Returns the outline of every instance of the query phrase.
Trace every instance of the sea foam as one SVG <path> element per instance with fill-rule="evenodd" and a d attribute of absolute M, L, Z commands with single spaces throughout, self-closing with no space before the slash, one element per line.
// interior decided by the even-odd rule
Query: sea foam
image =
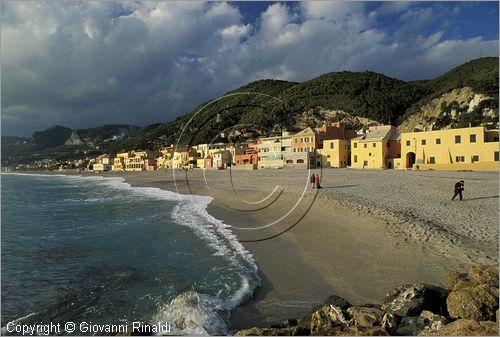
<path fill-rule="evenodd" d="M 248 299 L 260 284 L 260 279 L 258 275 L 258 268 L 251 253 L 242 245 L 231 231 L 230 226 L 208 214 L 207 207 L 214 198 L 208 196 L 190 195 L 184 195 L 154 187 L 134 187 L 127 183 L 124 178 L 118 177 L 55 175 L 49 175 L 53 177 L 62 178 L 73 180 L 87 181 L 91 180 L 97 184 L 120 190 L 126 190 L 134 194 L 161 200 L 175 201 L 179 203 L 173 209 L 171 216 L 178 225 L 188 227 L 214 250 L 214 254 L 222 257 L 232 266 L 240 278 L 241 286 L 228 297 L 221 298 L 217 296 L 199 293 L 192 290 L 181 293 L 166 303 L 159 305 L 157 312 L 151 318 L 151 324 L 168 323 L 172 326 L 171 334 L 206 335 L 217 335 L 230 334 L 228 323 L 230 311 Z"/>

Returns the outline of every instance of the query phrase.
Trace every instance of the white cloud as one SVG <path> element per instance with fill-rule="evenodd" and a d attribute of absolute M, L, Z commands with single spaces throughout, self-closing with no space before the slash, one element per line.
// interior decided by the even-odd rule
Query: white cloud
<path fill-rule="evenodd" d="M 278 3 L 270 5 L 254 23 L 245 22 L 237 6 L 221 2 L 124 2 L 93 1 L 84 2 L 2 2 L 2 128 L 9 133 L 29 133 L 56 123 L 78 128 L 107 123 L 128 123 L 141 124 L 168 120 L 191 109 L 201 102 L 256 79 L 267 78 L 302 81 L 327 72 L 343 70 L 372 70 L 406 80 L 432 77 L 477 56 L 479 50 L 485 55 L 498 55 L 498 41 L 486 41 L 480 37 L 463 40 L 447 40 L 445 28 L 429 32 L 428 28 L 447 14 L 437 6 L 413 6 L 405 2 L 385 3 L 369 12 L 363 2 L 313 1 L 296 4 Z M 392 27 L 380 27 L 376 21 L 379 16 L 396 14 L 401 19 Z"/>

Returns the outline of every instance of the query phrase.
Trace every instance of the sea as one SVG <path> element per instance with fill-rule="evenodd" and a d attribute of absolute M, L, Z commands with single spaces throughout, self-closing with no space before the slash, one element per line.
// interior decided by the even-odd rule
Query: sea
<path fill-rule="evenodd" d="M 9 334 L 7 326 L 41 324 L 73 322 L 77 328 L 73 332 L 63 331 L 59 334 L 82 335 L 104 335 L 104 331 L 79 331 L 78 327 L 84 322 L 93 326 L 114 325 L 126 326 L 136 322 L 167 326 L 171 329 L 165 334 L 222 335 L 231 333 L 229 322 L 231 310 L 249 298 L 260 283 L 257 266 L 252 256 L 238 241 L 228 226 L 210 215 L 206 209 L 212 198 L 204 196 L 187 196 L 152 187 L 132 187 L 121 178 L 53 175 L 1 174 L 1 318 L 2 334 Z"/>

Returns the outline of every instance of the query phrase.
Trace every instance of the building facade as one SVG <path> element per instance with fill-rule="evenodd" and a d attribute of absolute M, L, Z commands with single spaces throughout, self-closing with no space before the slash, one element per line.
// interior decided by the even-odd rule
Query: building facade
<path fill-rule="evenodd" d="M 401 136 L 401 169 L 461 170 L 498 170 L 499 142 L 499 135 L 498 130 L 487 130 L 483 127 L 466 128 L 404 133 Z"/>
<path fill-rule="evenodd" d="M 351 140 L 351 144 L 350 148 L 351 152 L 351 168 L 357 168 L 382 169 L 389 169 L 394 168 L 394 161 L 401 157 L 401 149 L 400 136 L 395 126 L 387 125 L 382 125 L 378 126 L 370 126 L 367 133 Z"/>
<path fill-rule="evenodd" d="M 325 140 L 323 143 L 323 148 L 317 151 L 321 159 L 321 163 L 322 167 L 329 168 L 344 168 L 350 164 L 350 140 L 342 139 L 333 139 L 331 140 Z"/>
<path fill-rule="evenodd" d="M 288 132 L 283 132 L 281 136 L 277 136 L 262 138 L 259 139 L 257 144 L 258 150 L 258 168 L 284 168 L 284 158 L 286 154 L 292 152 L 292 135 Z"/>

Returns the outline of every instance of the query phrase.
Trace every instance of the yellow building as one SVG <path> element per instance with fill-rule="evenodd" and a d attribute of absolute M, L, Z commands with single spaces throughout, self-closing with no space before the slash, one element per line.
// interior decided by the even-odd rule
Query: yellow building
<path fill-rule="evenodd" d="M 366 134 L 351 140 L 351 168 L 364 168 L 377 169 L 394 168 L 394 158 L 400 158 L 401 154 L 401 146 L 396 126 L 386 125 L 379 126 L 371 126 Z"/>
<path fill-rule="evenodd" d="M 113 163 L 111 167 L 111 170 L 114 171 L 124 171 L 125 169 L 125 159 L 128 158 L 128 152 L 124 152 L 126 153 L 118 153 L 113 159 Z"/>
<path fill-rule="evenodd" d="M 109 155 L 105 154 L 100 156 L 96 158 L 94 163 L 93 166 L 93 171 L 96 172 L 101 172 L 110 171 L 112 167 L 113 163 L 113 158 Z"/>
<path fill-rule="evenodd" d="M 499 144 L 499 135 L 498 130 L 485 130 L 483 126 L 467 128 L 440 130 L 420 132 L 403 133 L 401 137 L 401 145 L 402 149 L 401 154 L 402 168 L 446 170 L 498 170 Z"/>
<path fill-rule="evenodd" d="M 343 168 L 349 165 L 350 157 L 350 141 L 342 139 L 334 139 L 330 140 L 323 140 L 323 148 L 317 150 L 321 163 L 322 167 Z"/>
<path fill-rule="evenodd" d="M 154 155 L 151 153 L 147 151 L 131 151 L 125 159 L 125 170 L 128 171 L 142 171 L 146 169 L 145 166 L 144 160 L 147 159 L 154 159 Z"/>
<path fill-rule="evenodd" d="M 157 165 L 157 169 L 164 168 L 171 168 L 172 166 L 172 161 L 174 150 L 171 146 L 160 151 L 161 154 L 156 158 Z"/>

